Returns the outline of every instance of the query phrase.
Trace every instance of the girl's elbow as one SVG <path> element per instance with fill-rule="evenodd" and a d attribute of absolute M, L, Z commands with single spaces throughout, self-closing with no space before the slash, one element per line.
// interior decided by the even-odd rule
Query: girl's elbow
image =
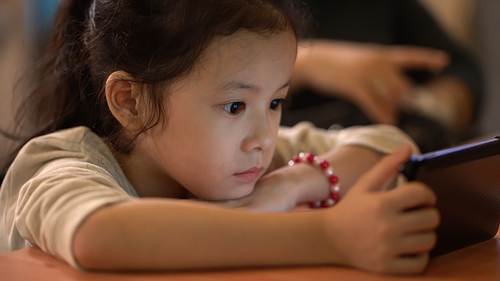
<path fill-rule="evenodd" d="M 105 264 L 103 260 L 104 255 L 99 251 L 102 251 L 96 244 L 93 240 L 92 235 L 84 230 L 80 229 L 75 235 L 72 248 L 73 254 L 75 261 L 81 269 L 87 270 L 91 270 L 104 269 L 103 267 Z"/>

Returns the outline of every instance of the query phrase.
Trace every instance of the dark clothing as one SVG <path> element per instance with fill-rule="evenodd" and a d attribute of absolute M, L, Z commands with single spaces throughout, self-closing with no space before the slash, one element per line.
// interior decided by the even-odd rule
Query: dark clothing
<path fill-rule="evenodd" d="M 451 63 L 442 73 L 456 76 L 467 84 L 473 93 L 475 102 L 476 114 L 481 107 L 483 87 L 481 73 L 477 64 L 464 48 L 451 39 L 449 35 L 442 29 L 433 17 L 418 1 L 414 0 L 309 0 L 313 16 L 316 21 L 316 37 L 330 39 L 360 42 L 367 42 L 390 45 L 413 45 L 429 47 L 446 51 L 450 55 Z M 305 119 L 311 121 L 320 127 L 327 127 L 335 123 L 345 126 L 370 124 L 369 119 L 351 104 L 307 90 L 293 95 L 289 109 L 284 112 L 282 124 L 287 125 L 292 125 L 300 119 Z M 412 118 L 410 130 L 415 130 L 415 124 L 423 123 L 424 134 L 439 134 L 432 131 L 426 131 L 430 123 L 441 130 L 446 130 L 430 120 L 416 116 Z M 432 77 L 433 73 L 420 71 L 407 73 L 416 83 L 423 83 Z M 400 127 L 414 137 L 403 125 L 410 117 L 403 113 Z M 444 142 L 438 146 L 449 146 L 448 140 Z M 321 114 L 321 109 L 329 113 Z M 438 148 L 430 146 L 427 150 Z M 431 142 L 440 141 L 431 138 Z M 439 138 L 445 136 L 433 136 Z"/>

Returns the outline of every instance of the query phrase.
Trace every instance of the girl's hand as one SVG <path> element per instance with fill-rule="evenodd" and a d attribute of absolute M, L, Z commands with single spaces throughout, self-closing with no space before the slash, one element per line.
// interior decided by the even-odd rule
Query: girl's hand
<path fill-rule="evenodd" d="M 325 225 L 328 238 L 335 251 L 341 254 L 338 263 L 377 272 L 396 273 L 418 273 L 424 270 L 428 262 L 430 250 L 435 246 L 436 240 L 435 230 L 439 224 L 439 213 L 434 207 L 436 200 L 436 196 L 430 188 L 421 183 L 415 182 L 406 183 L 390 191 L 383 191 L 384 186 L 397 174 L 399 166 L 409 158 L 410 150 L 406 147 L 392 155 L 384 157 L 380 162 L 364 175 L 357 182 L 340 202 L 331 209 L 325 211 L 327 219 Z"/>
<path fill-rule="evenodd" d="M 287 211 L 296 208 L 298 204 L 304 203 L 310 201 L 315 201 L 323 199 L 328 196 L 328 182 L 320 169 L 307 164 L 301 165 L 285 166 L 275 170 L 259 179 L 253 192 L 246 197 L 239 199 L 215 203 L 221 206 L 232 208 L 244 208 L 248 210 L 271 212 Z"/>
<path fill-rule="evenodd" d="M 322 170 L 306 163 L 296 165 L 281 167 L 262 177 L 256 184 L 254 191 L 247 197 L 236 200 L 231 200 L 223 202 L 217 202 L 217 204 L 225 207 L 234 208 L 242 207 L 249 210 L 272 211 L 286 211 L 295 208 L 299 205 L 307 206 L 306 202 L 312 202 L 327 199 L 329 191 L 329 184 L 327 179 Z M 343 194 L 367 171 L 381 159 L 381 154 L 365 147 L 354 145 L 350 145 L 332 150 L 320 157 L 328 161 L 334 169 L 334 173 L 340 178 L 341 184 L 341 189 L 340 193 Z"/>

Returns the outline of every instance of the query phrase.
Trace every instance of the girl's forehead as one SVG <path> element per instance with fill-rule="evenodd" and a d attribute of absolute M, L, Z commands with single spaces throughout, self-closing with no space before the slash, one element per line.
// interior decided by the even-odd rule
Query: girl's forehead
<path fill-rule="evenodd" d="M 238 55 L 246 57 L 254 57 L 265 52 L 267 56 L 271 55 L 270 60 L 274 57 L 278 58 L 283 55 L 283 53 L 292 49 L 296 49 L 297 44 L 294 33 L 290 30 L 266 36 L 253 32 L 242 29 L 229 36 L 217 37 L 205 51 L 201 59 L 205 61 L 213 59 L 219 59 L 225 57 L 228 59 L 238 59 Z"/>
<path fill-rule="evenodd" d="M 276 61 L 291 53 L 295 56 L 297 47 L 297 43 L 294 33 L 290 30 L 266 36 L 263 36 L 257 33 L 245 30 L 241 30 L 231 35 L 223 37 L 216 38 L 203 54 L 200 59 L 199 65 L 205 70 L 213 70 L 211 71 L 221 70 L 231 65 L 236 66 L 245 66 L 261 60 L 265 60 Z"/>
<path fill-rule="evenodd" d="M 263 89 L 269 87 L 275 88 L 274 83 L 282 84 L 288 82 L 294 65 L 297 51 L 295 36 L 292 30 L 267 36 L 262 36 L 253 32 L 242 30 L 230 36 L 218 38 L 208 47 L 198 63 L 186 77 L 175 83 L 171 89 L 175 92 L 180 89 L 194 89 L 203 84 L 206 90 L 212 89 L 218 92 L 232 88 L 252 90 Z"/>

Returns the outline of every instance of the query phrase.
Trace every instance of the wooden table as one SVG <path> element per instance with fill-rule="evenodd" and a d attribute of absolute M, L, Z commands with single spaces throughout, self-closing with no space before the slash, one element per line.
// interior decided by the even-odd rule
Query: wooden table
<path fill-rule="evenodd" d="M 375 281 L 379 280 L 398 281 L 406 280 L 410 281 L 427 280 L 500 280 L 500 240 L 492 239 L 458 251 L 432 259 L 428 268 L 423 275 L 411 276 L 377 275 L 349 268 L 337 267 L 302 267 L 245 269 L 209 271 L 162 273 L 106 273 L 84 272 L 74 269 L 63 262 L 47 255 L 37 248 L 26 249 L 0 255 L 0 280 L 5 281 L 43 280 L 52 281 L 84 281 L 88 280 L 97 281 L 127 280 L 132 281 L 147 280 L 151 281 L 160 280 L 200 281 L 211 280 L 223 281 L 227 280 L 260 281 L 271 280 L 275 281 L 312 280 L 316 281 L 327 280 L 350 280 Z"/>

